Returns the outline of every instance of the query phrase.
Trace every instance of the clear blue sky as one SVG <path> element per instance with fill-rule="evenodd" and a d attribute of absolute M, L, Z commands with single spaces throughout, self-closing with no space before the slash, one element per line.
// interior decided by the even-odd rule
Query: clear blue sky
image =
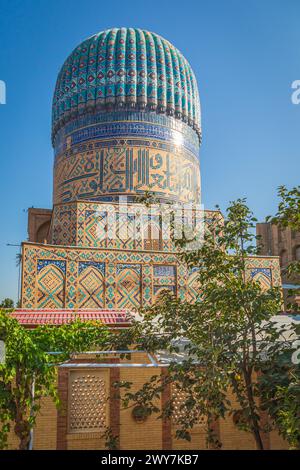
<path fill-rule="evenodd" d="M 51 100 L 57 74 L 63 62 L 72 49 L 85 38 L 106 28 L 123 26 L 145 28 L 160 34 L 179 48 L 190 62 L 198 79 L 202 108 L 203 142 L 200 153 L 203 199 L 206 208 L 212 208 L 218 202 L 223 209 L 230 200 L 245 196 L 257 217 L 262 220 L 276 209 L 276 187 L 281 184 L 291 186 L 299 184 L 300 128 L 300 106 L 291 104 L 291 83 L 300 77 L 300 0 L 150 0 L 115 0 L 108 2 L 97 0 L 0 0 L 0 80 L 5 80 L 7 87 L 7 105 L 0 105 L 0 145 L 1 167 L 0 194 L 1 208 L 0 251 L 0 299 L 7 296 L 16 298 L 18 270 L 15 266 L 16 249 L 7 247 L 6 243 L 18 243 L 27 238 L 27 207 L 51 207 L 52 193 L 52 150 L 50 140 Z"/>

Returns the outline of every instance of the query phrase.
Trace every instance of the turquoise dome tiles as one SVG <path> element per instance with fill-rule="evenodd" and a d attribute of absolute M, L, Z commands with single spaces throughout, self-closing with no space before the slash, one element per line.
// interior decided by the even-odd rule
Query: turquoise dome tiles
<path fill-rule="evenodd" d="M 154 111 L 158 113 L 170 115 L 185 122 L 197 132 L 200 138 L 200 104 L 197 83 L 193 72 L 188 62 L 178 50 L 166 40 L 154 33 L 139 29 L 127 28 L 114 28 L 99 33 L 82 42 L 70 55 L 65 62 L 58 76 L 53 101 L 52 131 L 54 139 L 58 130 L 66 123 L 83 114 L 96 111 L 125 109 Z"/>

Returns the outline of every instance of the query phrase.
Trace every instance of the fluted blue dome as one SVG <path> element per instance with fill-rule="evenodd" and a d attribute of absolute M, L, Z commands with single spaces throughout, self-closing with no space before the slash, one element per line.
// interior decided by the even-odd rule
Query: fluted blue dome
<path fill-rule="evenodd" d="M 113 28 L 99 33 L 82 42 L 70 55 L 65 62 L 58 76 L 53 101 L 53 110 L 52 125 L 53 138 L 62 125 L 79 115 L 96 110 L 129 109 L 143 109 L 171 115 L 188 123 L 200 135 L 200 104 L 197 83 L 193 72 L 188 62 L 178 50 L 166 40 L 154 33 L 139 29 L 127 28 Z"/>

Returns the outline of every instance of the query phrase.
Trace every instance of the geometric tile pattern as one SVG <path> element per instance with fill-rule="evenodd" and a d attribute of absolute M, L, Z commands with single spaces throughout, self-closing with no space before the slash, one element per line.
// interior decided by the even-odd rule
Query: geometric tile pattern
<path fill-rule="evenodd" d="M 53 211 L 51 230 L 51 243 L 58 245 L 74 245 L 76 240 L 76 208 L 71 205 L 62 205 L 58 206 L 54 206 Z"/>
<path fill-rule="evenodd" d="M 262 271 L 260 272 L 258 271 L 257 273 L 252 276 L 252 280 L 259 283 L 261 288 L 263 291 L 267 291 L 272 285 L 271 278 Z"/>
<path fill-rule="evenodd" d="M 141 305 L 142 296 L 141 295 L 141 265 L 119 264 L 118 263 L 116 273 L 116 301 L 119 308 L 126 308 L 132 310 L 138 309 Z"/>
<path fill-rule="evenodd" d="M 78 288 L 78 308 L 103 308 L 105 304 L 104 277 L 101 271 L 97 269 L 96 265 L 91 265 L 80 271 L 79 267 Z"/>
<path fill-rule="evenodd" d="M 50 233 L 52 234 L 51 243 L 56 245 L 75 246 L 98 248 L 114 248 L 128 250 L 143 250 L 164 251 L 168 252 L 175 251 L 175 247 L 169 235 L 170 227 L 163 218 L 158 215 L 142 215 L 138 213 L 136 205 L 128 203 L 126 213 L 121 211 L 117 203 L 92 202 L 77 201 L 55 206 Z M 58 237 L 59 230 L 55 226 L 61 227 L 61 223 L 60 216 L 61 212 L 65 213 L 70 212 L 72 215 L 68 225 L 69 229 L 64 234 L 63 239 Z M 64 208 L 64 212 L 59 210 L 60 207 Z M 65 210 L 69 207 L 69 211 Z"/>
<path fill-rule="evenodd" d="M 40 269 L 37 275 L 37 308 L 62 308 L 64 305 L 64 274 L 59 267 L 54 264 L 49 264 L 49 262 L 46 266 Z"/>
<path fill-rule="evenodd" d="M 85 228 L 84 235 L 85 233 L 84 242 L 84 246 L 89 246 L 102 248 L 106 248 L 107 239 L 106 235 L 107 229 L 106 231 L 107 223 L 107 212 L 102 212 L 86 211 L 85 224 Z"/>
<path fill-rule="evenodd" d="M 186 292 L 188 302 L 193 303 L 195 303 L 198 299 L 199 301 L 200 289 L 198 272 L 194 271 L 195 272 L 190 273 L 187 283 L 187 294 Z"/>
<path fill-rule="evenodd" d="M 246 270 L 250 278 L 254 278 L 258 273 L 264 274 L 269 281 L 270 285 L 277 286 L 281 286 L 281 274 L 279 266 L 279 261 L 278 257 L 272 257 L 256 256 L 258 257 L 253 256 L 246 259 Z"/>
<path fill-rule="evenodd" d="M 152 304 L 160 288 L 170 288 L 182 301 L 186 298 L 195 299 L 197 293 L 196 282 L 196 272 L 189 273 L 188 269 L 179 259 L 177 253 L 128 250 L 83 248 L 70 246 L 64 247 L 49 245 L 39 245 L 26 242 L 23 245 L 22 284 L 22 308 L 66 308 L 73 309 L 78 307 L 78 291 L 80 287 L 82 302 L 88 301 L 95 305 L 101 305 L 108 309 L 125 308 L 136 308 L 141 302 L 144 306 Z M 281 286 L 279 259 L 275 257 L 248 257 L 247 262 L 247 272 L 251 280 L 251 271 L 258 268 L 269 269 L 272 273 L 272 285 Z M 54 262 L 64 261 L 66 269 L 65 274 Z M 255 271 L 256 275 L 263 275 L 265 280 L 269 280 L 264 271 Z M 37 272 L 37 265 L 44 261 L 46 265 Z M 53 260 L 53 265 L 48 263 Z"/>

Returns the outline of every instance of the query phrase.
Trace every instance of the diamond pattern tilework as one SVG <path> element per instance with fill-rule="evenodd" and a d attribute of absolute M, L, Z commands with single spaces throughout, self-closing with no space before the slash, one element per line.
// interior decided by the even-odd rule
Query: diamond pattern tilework
<path fill-rule="evenodd" d="M 93 307 L 101 305 L 109 309 L 122 308 L 137 308 L 141 303 L 145 306 L 151 304 L 155 298 L 155 294 L 161 287 L 168 287 L 172 290 L 182 299 L 195 299 L 197 290 L 196 283 L 196 272 L 189 273 L 185 265 L 181 263 L 175 253 L 127 250 L 82 248 L 78 247 L 59 247 L 48 245 L 44 246 L 24 243 L 23 248 L 22 307 L 27 308 L 43 307 L 64 308 L 78 308 L 79 299 L 88 299 Z M 279 259 L 259 257 L 249 258 L 247 267 L 250 278 L 259 279 L 265 284 L 271 281 L 266 275 L 271 269 L 271 280 L 274 286 L 281 286 Z M 82 275 L 87 274 L 86 268 L 93 268 L 85 281 L 79 279 L 79 266 Z M 58 267 L 57 263 L 65 262 L 65 273 Z M 176 271 L 171 270 L 167 266 L 174 266 Z M 77 294 L 81 288 L 82 298 Z M 42 268 L 37 272 L 38 263 Z M 155 276 L 154 272 L 165 275 Z M 103 275 L 103 292 L 101 285 L 102 279 Z"/>

